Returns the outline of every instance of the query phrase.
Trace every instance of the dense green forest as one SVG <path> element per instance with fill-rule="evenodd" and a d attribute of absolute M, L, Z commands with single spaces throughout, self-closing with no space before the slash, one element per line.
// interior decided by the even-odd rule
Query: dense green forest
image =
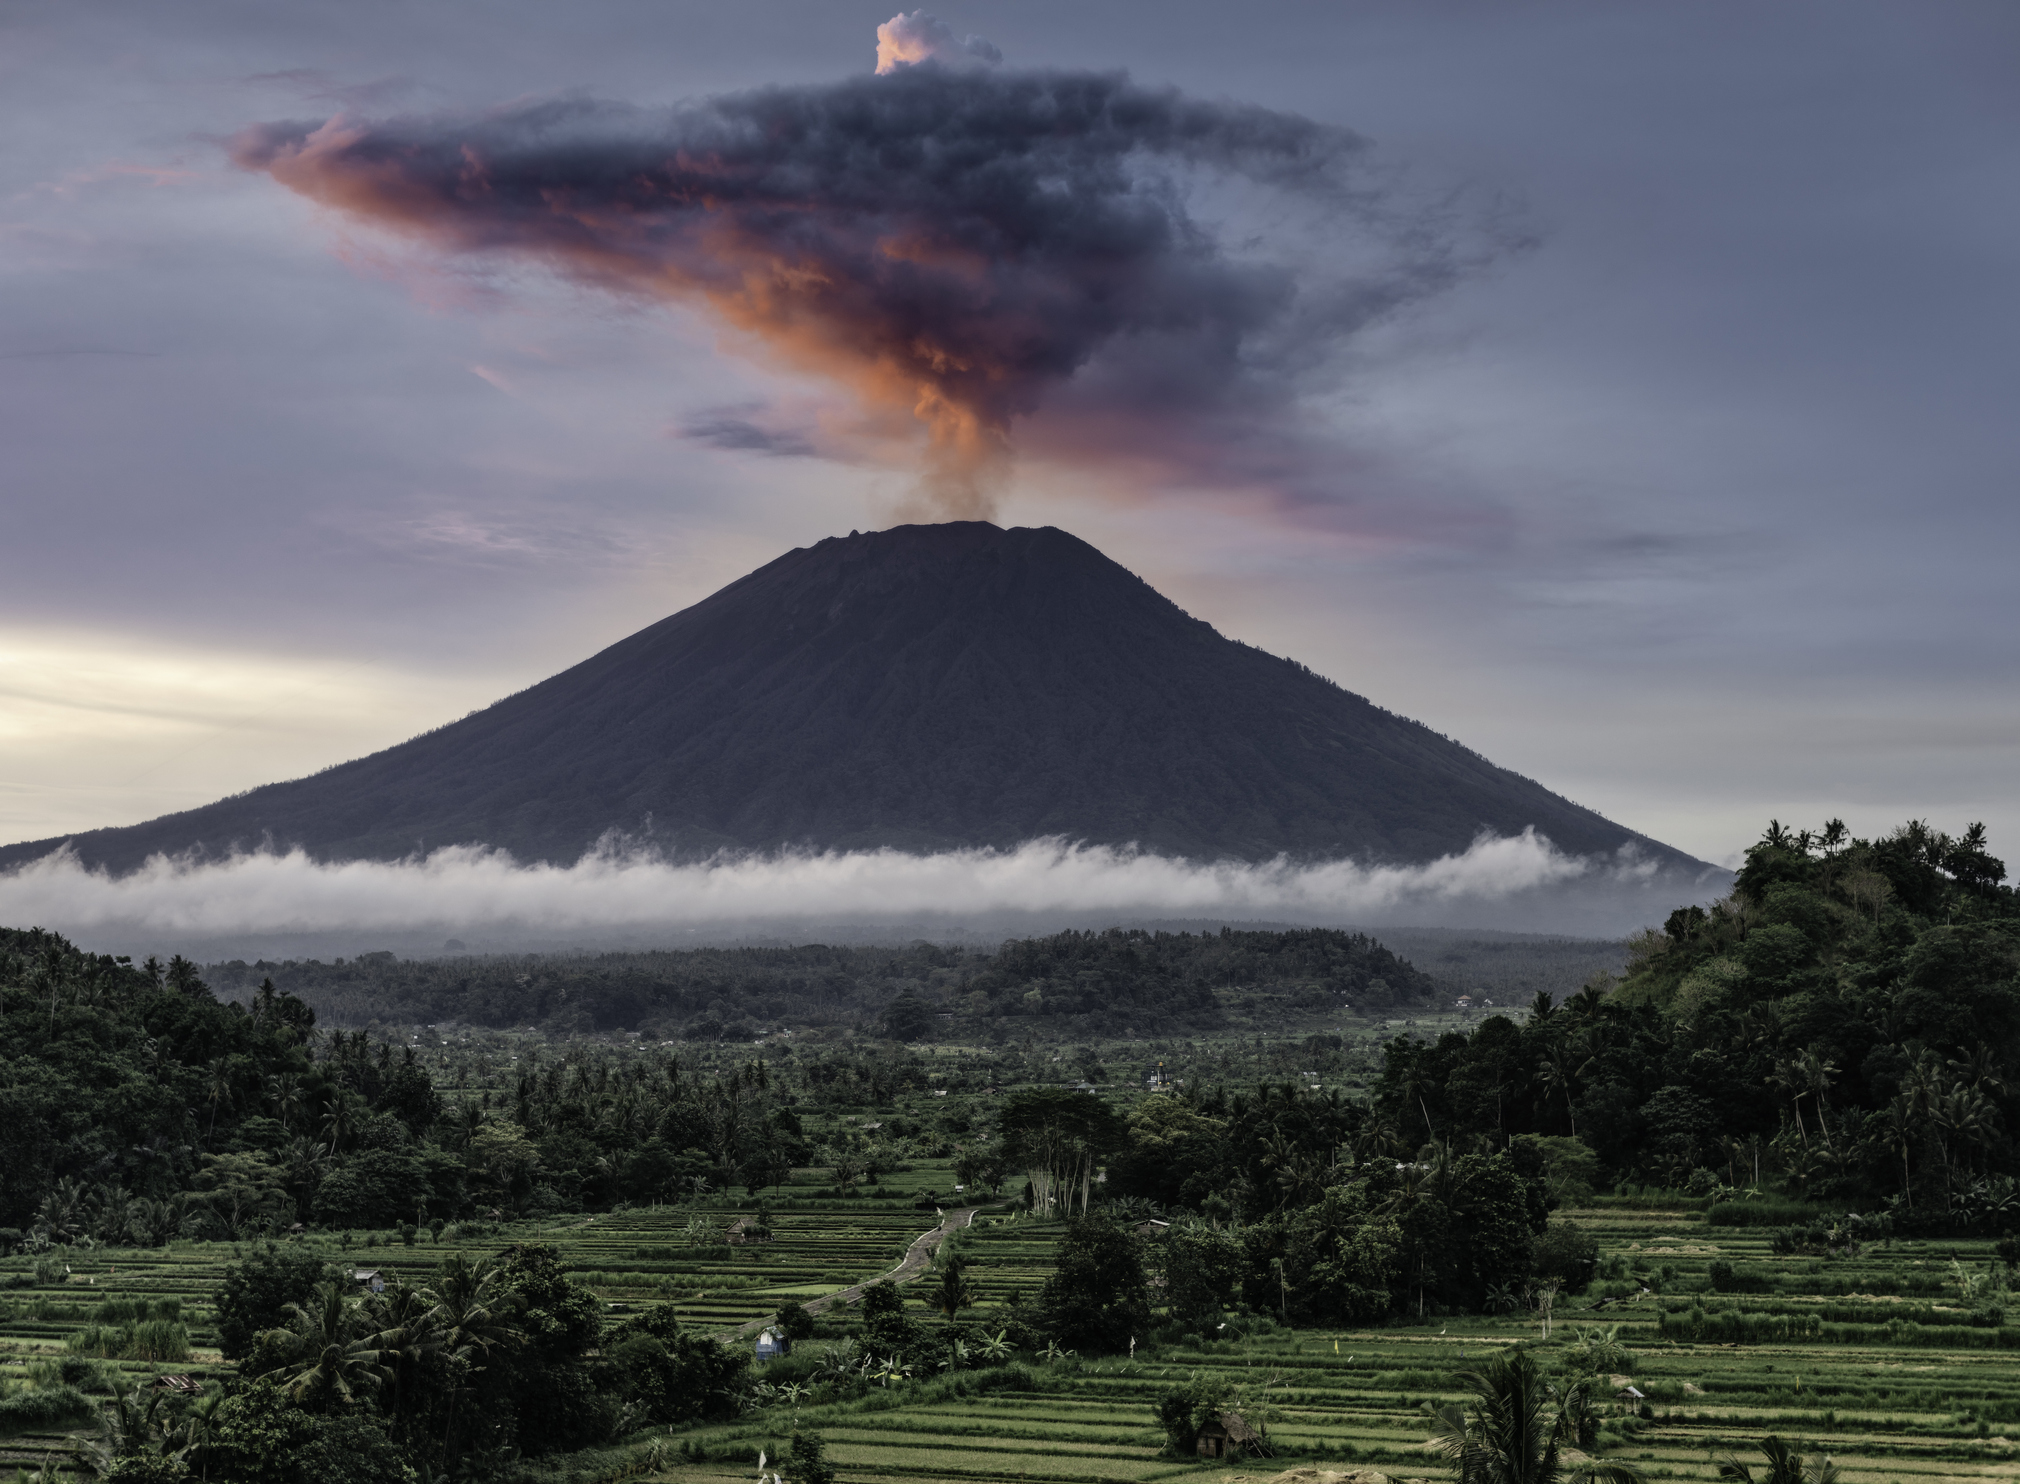
<path fill-rule="evenodd" d="M 1595 983 L 1559 1006 L 1540 997 L 1523 1023 L 1492 1018 L 1470 1035 L 1391 1043 L 1373 1118 L 1402 1141 L 1497 1142 L 1526 1132 L 1575 1139 L 1592 1152 L 1594 1178 L 1682 1186 L 1697 1192 L 1766 1185 L 1803 1197 L 1889 1214 L 1897 1229 L 2020 1226 L 2011 1125 L 2020 1084 L 2020 902 L 1977 825 L 1956 840 L 1916 822 L 1875 841 L 1853 839 L 1835 821 L 1817 833 L 1772 826 L 1748 855 L 1732 894 L 1709 909 L 1683 908 L 1633 942 L 1631 964 L 1619 983 Z"/>
<path fill-rule="evenodd" d="M 324 1021 L 356 1026 L 372 1022 L 530 1026 L 560 1035 L 636 1030 L 659 1039 L 748 1040 L 777 1025 L 870 1027 L 901 996 L 918 1002 L 926 1016 L 904 1024 L 904 1039 L 932 1038 L 948 1016 L 947 1033 L 1001 1040 L 1013 1034 L 1131 1036 L 1176 1029 L 1209 1032 L 1227 1023 L 1217 989 L 1261 992 L 1296 1010 L 1323 1011 L 1348 1003 L 1377 1007 L 1425 1002 L 1436 991 L 1432 979 L 1366 935 L 1319 929 L 1272 932 L 1223 930 L 1216 934 L 1108 930 L 1007 942 L 991 955 L 919 942 L 902 949 L 825 946 L 719 948 L 555 958 L 533 956 L 404 960 L 383 952 L 335 962 L 230 962 L 207 967 L 205 977 L 227 995 L 241 997 L 265 980 L 314 1004 Z"/>

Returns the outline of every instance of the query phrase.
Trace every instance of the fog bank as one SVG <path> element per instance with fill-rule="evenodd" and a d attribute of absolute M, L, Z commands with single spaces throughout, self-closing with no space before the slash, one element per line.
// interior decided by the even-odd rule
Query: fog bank
<path fill-rule="evenodd" d="M 606 849 L 568 866 L 522 865 L 501 851 L 461 846 L 398 862 L 317 862 L 302 852 L 259 852 L 210 861 L 156 857 L 125 877 L 86 869 L 64 852 L 0 875 L 0 924 L 49 927 L 103 951 L 198 951 L 225 956 L 307 950 L 441 952 L 452 938 L 477 951 L 684 944 L 752 934 L 795 941 L 882 936 L 879 927 L 913 936 L 1029 933 L 1170 917 L 1254 919 L 1332 925 L 1383 923 L 1483 927 L 1615 937 L 1724 884 L 1663 876 L 1648 860 L 1571 858 L 1530 830 L 1517 837 L 1481 837 L 1467 851 L 1420 865 L 1202 862 L 1045 838 L 1008 850 L 974 849 L 920 856 L 899 851 L 792 853 L 676 864 L 649 854 Z"/>

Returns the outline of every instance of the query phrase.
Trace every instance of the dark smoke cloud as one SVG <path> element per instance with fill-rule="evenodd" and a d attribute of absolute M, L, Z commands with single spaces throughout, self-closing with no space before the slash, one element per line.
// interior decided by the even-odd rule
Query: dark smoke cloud
<path fill-rule="evenodd" d="M 1049 403 L 1079 410 L 1063 443 L 1078 457 L 1132 457 L 1155 449 L 1183 416 L 1196 443 L 1282 422 L 1305 379 L 1348 334 L 1450 281 L 1459 267 L 1450 239 L 1383 190 L 1357 135 L 1291 115 L 1136 86 L 1121 74 L 957 70 L 931 61 L 831 85 L 769 88 L 661 111 L 580 99 L 518 105 L 477 116 L 264 124 L 237 138 L 233 158 L 314 200 L 454 253 L 518 257 L 622 295 L 698 300 L 796 366 L 834 377 L 870 404 L 911 413 L 927 430 L 929 485 L 946 515 L 987 515 L 1015 423 Z M 1325 224 L 1325 253 L 1301 266 L 1243 243 L 1259 201 Z M 1215 212 L 1245 223 L 1239 233 L 1215 227 Z M 1211 449 L 1187 458 L 1210 470 Z"/>
<path fill-rule="evenodd" d="M 757 453 L 777 457 L 808 457 L 817 454 L 816 446 L 807 438 L 789 431 L 782 432 L 766 428 L 746 417 L 729 412 L 718 411 L 687 421 L 679 430 L 680 437 L 724 450 Z"/>

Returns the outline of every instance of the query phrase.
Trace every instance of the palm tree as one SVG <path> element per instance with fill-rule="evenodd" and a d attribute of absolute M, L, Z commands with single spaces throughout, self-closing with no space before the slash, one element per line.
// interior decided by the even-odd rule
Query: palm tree
<path fill-rule="evenodd" d="M 427 1316 L 437 1349 L 452 1362 L 457 1379 L 478 1367 L 481 1356 L 495 1347 L 522 1344 L 527 1336 L 511 1322 L 524 1305 L 524 1297 L 509 1287 L 502 1265 L 493 1258 L 474 1262 L 456 1253 L 444 1261 L 429 1295 L 435 1302 Z M 450 1464 L 456 1405 L 464 1388 L 452 1379 L 443 1443 L 444 1468 Z"/>
<path fill-rule="evenodd" d="M 435 1327 L 431 1296 L 398 1281 L 383 1292 L 365 1301 L 365 1311 L 371 1323 L 379 1326 L 369 1342 L 380 1350 L 394 1382 L 389 1409 L 397 1419 L 403 1409 L 407 1376 L 440 1348 L 440 1338 Z"/>
<path fill-rule="evenodd" d="M 1800 1054 L 1795 1063 L 1795 1067 L 1812 1099 L 1826 1147 L 1830 1148 L 1831 1140 L 1825 1117 L 1825 1102 L 1824 1095 L 1832 1084 L 1838 1068 L 1833 1062 L 1819 1057 L 1813 1048 Z"/>
<path fill-rule="evenodd" d="M 952 1255 L 945 1265 L 935 1299 L 936 1307 L 950 1321 L 956 1318 L 960 1310 L 973 1305 L 975 1301 L 975 1293 L 966 1275 L 966 1263 L 957 1255 Z"/>
<path fill-rule="evenodd" d="M 1642 1484 L 1642 1474 L 1630 1465 L 1593 1460 L 1576 1451 L 1591 1411 L 1584 1386 L 1578 1384 L 1559 1392 L 1545 1378 L 1525 1351 L 1517 1350 L 1493 1362 L 1485 1371 L 1466 1373 L 1462 1378 L 1474 1398 L 1468 1405 L 1447 1407 L 1438 1414 L 1443 1425 L 1433 1441 L 1453 1464 L 1459 1484 Z"/>
<path fill-rule="evenodd" d="M 272 1337 L 291 1358 L 281 1369 L 287 1394 L 295 1401 L 334 1401 L 349 1407 L 361 1392 L 373 1391 L 391 1377 L 379 1335 L 364 1332 L 359 1303 L 347 1297 L 340 1284 L 328 1282 L 318 1285 L 307 1304 L 288 1304 L 283 1311 L 288 1317 L 288 1324 L 261 1337 Z"/>
<path fill-rule="evenodd" d="M 275 1116 L 291 1133 L 294 1129 L 306 1101 L 306 1093 L 298 1076 L 291 1073 L 277 1073 L 268 1079 L 267 1088 L 268 1096 L 275 1109 Z"/>
<path fill-rule="evenodd" d="M 1881 1127 L 1883 1139 L 1888 1147 L 1899 1154 L 1903 1167 L 1903 1194 L 1908 1206 L 1913 1207 L 1910 1177 L 1909 1154 L 1921 1130 L 1921 1123 L 1905 1095 L 1893 1099 L 1883 1111 Z"/>
<path fill-rule="evenodd" d="M 74 1241 L 83 1234 L 85 1218 L 84 1211 L 86 1192 L 81 1182 L 70 1176 L 58 1180 L 38 1211 L 34 1227 L 55 1243 L 66 1243 Z"/>
<path fill-rule="evenodd" d="M 1565 1101 L 1572 1137 L 1577 1136 L 1573 1097 L 1576 1079 L 1582 1068 L 1574 1067 L 1566 1048 L 1560 1047 L 1539 1061 L 1539 1078 L 1547 1094 L 1554 1092 L 1561 1093 Z"/>
<path fill-rule="evenodd" d="M 1810 1088 L 1809 1081 L 1797 1061 L 1792 1059 L 1777 1063 L 1770 1081 L 1790 1097 L 1801 1142 L 1807 1147 L 1807 1133 L 1800 1111 L 1800 1101 Z"/>
<path fill-rule="evenodd" d="M 338 1089 L 324 1107 L 319 1131 L 332 1156 L 341 1152 L 352 1140 L 355 1135 L 358 1109 L 355 1095 L 344 1089 Z"/>
<path fill-rule="evenodd" d="M 205 1069 L 204 1096 L 210 1105 L 210 1116 L 206 1139 L 214 1136 L 216 1118 L 221 1105 L 227 1104 L 233 1099 L 234 1089 L 228 1064 L 222 1058 L 212 1060 Z"/>
<path fill-rule="evenodd" d="M 1760 1447 L 1768 1462 L 1767 1471 L 1757 1478 L 1750 1468 L 1731 1455 L 1719 1466 L 1718 1478 L 1739 1480 L 1744 1484 L 1838 1484 L 1841 1473 L 1828 1457 L 1807 1459 L 1778 1437 L 1771 1435 L 1761 1439 Z"/>

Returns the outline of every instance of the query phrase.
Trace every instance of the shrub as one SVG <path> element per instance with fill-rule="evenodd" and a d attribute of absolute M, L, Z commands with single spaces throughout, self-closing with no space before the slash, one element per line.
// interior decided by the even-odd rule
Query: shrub
<path fill-rule="evenodd" d="M 99 1484 L 179 1484 L 192 1478 L 187 1466 L 177 1457 L 136 1453 L 118 1459 L 107 1472 L 98 1476 Z"/>
<path fill-rule="evenodd" d="M 88 1422 L 97 1415 L 96 1406 L 81 1392 L 72 1386 L 61 1385 L 17 1393 L 0 1399 L 0 1434 L 68 1428 Z"/>
<path fill-rule="evenodd" d="M 1824 1338 L 1821 1317 L 1816 1315 L 1741 1312 L 1734 1310 L 1708 1311 L 1696 1305 L 1679 1313 L 1665 1313 L 1659 1316 L 1658 1333 L 1664 1338 L 1696 1343 L 1721 1343 L 1748 1344 L 1797 1342 Z"/>
<path fill-rule="evenodd" d="M 34 1364 L 29 1367 L 29 1374 L 39 1385 L 72 1387 L 88 1393 L 111 1393 L 116 1385 L 104 1366 L 96 1360 L 78 1355 L 65 1355 L 55 1359 Z"/>
<path fill-rule="evenodd" d="M 1540 1278 L 1561 1280 L 1568 1293 L 1582 1292 L 1593 1279 L 1598 1266 L 1598 1240 L 1572 1222 L 1552 1220 L 1533 1247 L 1534 1272 Z"/>
<path fill-rule="evenodd" d="M 790 1439 L 791 1475 L 794 1484 L 834 1484 L 837 1474 L 835 1466 L 824 1458 L 824 1439 L 817 1432 L 795 1430 Z"/>
<path fill-rule="evenodd" d="M 227 1267 L 216 1295 L 216 1322 L 220 1351 L 229 1360 L 242 1359 L 251 1352 L 257 1333 L 283 1324 L 288 1303 L 304 1303 L 326 1274 L 321 1256 L 309 1248 L 267 1243 L 240 1262 Z"/>
<path fill-rule="evenodd" d="M 1736 1270 L 1730 1263 L 1721 1260 L 1710 1263 L 1707 1270 L 1711 1288 L 1715 1292 L 1725 1294 L 1756 1294 L 1774 1292 L 1777 1285 L 1771 1275 Z"/>
<path fill-rule="evenodd" d="M 672 1423 L 734 1414 L 734 1394 L 750 1363 L 745 1355 L 710 1337 L 683 1332 L 670 1306 L 656 1306 L 615 1326 L 603 1337 L 602 1352 L 614 1380 L 654 1423 Z"/>
<path fill-rule="evenodd" d="M 791 1343 L 807 1339 L 814 1333 L 815 1319 L 799 1300 L 789 1300 L 778 1309 L 775 1318 L 777 1329 Z"/>
<path fill-rule="evenodd" d="M 157 1362 L 182 1362 L 189 1358 L 191 1349 L 186 1328 L 178 1322 L 165 1320 L 147 1320 L 136 1324 L 113 1326 L 88 1326 L 72 1334 L 67 1345 L 73 1355 Z"/>
<path fill-rule="evenodd" d="M 129 1324 L 153 1320 L 178 1321 L 181 1317 L 181 1303 L 179 1299 L 169 1298 L 151 1301 L 144 1297 L 107 1298 L 93 1314 L 93 1321 L 98 1324 Z"/>

